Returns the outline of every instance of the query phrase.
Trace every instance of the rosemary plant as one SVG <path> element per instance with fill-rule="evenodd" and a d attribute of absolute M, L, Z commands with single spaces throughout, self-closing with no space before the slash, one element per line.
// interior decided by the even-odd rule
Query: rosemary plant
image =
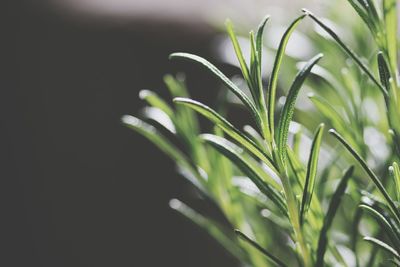
<path fill-rule="evenodd" d="M 362 20 L 375 43 L 360 56 L 321 18 L 306 10 L 288 26 L 281 39 L 273 61 L 272 72 L 265 75 L 261 67 L 263 60 L 263 35 L 270 16 L 265 17 L 255 32 L 249 33 L 250 55 L 246 60 L 231 22 L 227 20 L 226 27 L 241 70 L 244 86 L 239 85 L 226 76 L 214 64 L 199 56 L 187 53 L 173 53 L 170 60 L 184 60 L 203 67 L 240 101 L 252 120 L 241 129 L 228 120 L 224 104 L 213 108 L 190 98 L 183 80 L 169 75 L 165 77 L 165 83 L 173 99 L 173 103 L 163 100 L 154 92 L 143 90 L 139 96 L 149 104 L 143 111 L 143 119 L 127 115 L 122 118 L 124 124 L 146 137 L 176 162 L 180 174 L 189 180 L 205 199 L 211 200 L 219 207 L 228 224 L 199 213 L 177 199 L 171 200 L 170 206 L 203 228 L 244 265 L 257 267 L 270 266 L 379 266 L 400 265 L 400 169 L 398 164 L 400 153 L 400 88 L 397 52 L 398 48 L 396 0 L 348 0 L 349 4 Z M 307 18 L 332 38 L 313 37 L 314 46 L 327 55 L 317 54 L 300 66 L 288 89 L 282 88 L 279 81 L 286 78 L 280 75 L 284 60 L 286 47 L 294 30 Z M 309 97 L 314 106 L 314 111 L 298 109 L 296 101 L 306 82 L 313 92 Z M 197 114 L 204 116 L 215 125 L 211 133 L 202 133 Z M 349 60 L 341 62 L 333 42 Z M 277 99 L 278 95 L 286 95 L 283 105 Z M 328 125 L 332 138 L 324 133 Z"/>

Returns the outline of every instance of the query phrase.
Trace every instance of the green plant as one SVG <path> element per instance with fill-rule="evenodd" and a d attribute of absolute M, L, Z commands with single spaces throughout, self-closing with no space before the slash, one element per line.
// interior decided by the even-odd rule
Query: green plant
<path fill-rule="evenodd" d="M 185 60 L 203 67 L 212 74 L 241 102 L 253 121 L 240 130 L 226 119 L 226 99 L 222 99 L 215 109 L 190 99 L 183 80 L 166 75 L 165 82 L 174 101 L 173 106 L 150 91 L 142 91 L 139 96 L 151 106 L 145 109 L 142 115 L 154 125 L 132 116 L 123 116 L 123 122 L 149 139 L 175 161 L 181 174 L 189 180 L 205 198 L 215 203 L 227 219 L 228 225 L 198 213 L 177 199 L 170 202 L 172 207 L 205 229 L 230 252 L 242 262 L 254 266 L 376 266 L 381 263 L 400 265 L 400 213 L 398 206 L 400 195 L 400 170 L 397 164 L 400 153 L 400 93 L 397 60 L 397 17 L 395 0 L 376 1 L 370 0 L 347 0 L 367 27 L 375 43 L 374 61 L 369 62 L 355 53 L 324 21 L 307 10 L 292 22 L 283 35 L 276 53 L 271 72 L 265 85 L 261 69 L 264 29 L 269 17 L 263 20 L 255 33 L 249 32 L 250 54 L 247 63 L 230 20 L 226 24 L 228 34 L 232 42 L 246 88 L 239 87 L 210 62 L 198 56 L 186 53 L 174 53 L 169 57 L 173 60 Z M 286 92 L 279 84 L 278 78 L 284 61 L 285 50 L 294 29 L 308 17 L 333 38 L 328 40 L 315 36 L 313 42 L 326 56 L 328 61 L 324 67 L 321 53 L 301 65 L 288 90 L 283 105 L 277 105 L 277 93 Z M 296 108 L 296 101 L 306 80 L 314 92 L 309 97 L 318 113 Z M 202 134 L 196 113 L 200 114 L 213 123 L 213 133 Z M 351 61 L 341 63 L 333 44 L 340 48 Z M 334 139 L 324 136 L 325 123 L 335 129 L 329 130 Z M 358 237 L 365 234 L 364 241 Z M 311 140 L 311 145 L 307 146 L 307 140 Z M 297 122 L 293 120 L 298 113 Z"/>

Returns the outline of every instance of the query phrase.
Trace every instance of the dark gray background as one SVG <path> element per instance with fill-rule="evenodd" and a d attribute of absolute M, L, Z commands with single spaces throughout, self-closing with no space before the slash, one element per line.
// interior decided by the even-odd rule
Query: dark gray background
<path fill-rule="evenodd" d="M 235 261 L 200 230 L 168 208 L 168 200 L 173 197 L 187 198 L 188 187 L 174 171 L 173 163 L 146 140 L 120 125 L 120 117 L 124 114 L 136 114 L 143 104 L 137 97 L 139 89 L 149 88 L 163 92 L 162 77 L 165 73 L 186 69 L 191 89 L 198 98 L 211 98 L 215 82 L 208 74 L 186 64 L 177 64 L 167 61 L 168 54 L 175 51 L 188 51 L 210 57 L 210 41 L 214 37 L 210 30 L 193 28 L 176 23 L 127 20 L 115 21 L 65 16 L 62 10 L 47 8 L 34 1 L 7 1 L 2 8 L 2 67 L 0 97 L 0 199 L 1 205 L 0 266 L 47 266 L 235 266 Z"/>

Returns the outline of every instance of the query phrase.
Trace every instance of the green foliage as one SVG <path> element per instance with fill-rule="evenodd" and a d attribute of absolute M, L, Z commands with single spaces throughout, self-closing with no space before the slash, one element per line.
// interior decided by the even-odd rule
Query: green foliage
<path fill-rule="evenodd" d="M 233 46 L 244 84 L 250 89 L 248 94 L 214 65 L 202 57 L 186 53 L 173 53 L 170 59 L 181 59 L 202 66 L 230 92 L 234 94 L 251 116 L 252 121 L 242 129 L 226 118 L 230 111 L 228 98 L 221 98 L 213 108 L 190 98 L 183 80 L 166 75 L 165 82 L 174 101 L 166 101 L 148 90 L 141 91 L 140 96 L 150 106 L 143 111 L 143 119 L 124 115 L 122 122 L 151 141 L 176 163 L 180 174 L 190 181 L 204 199 L 218 206 L 226 220 L 220 221 L 206 214 L 199 213 L 178 200 L 171 200 L 171 207 L 204 229 L 244 265 L 257 267 L 272 266 L 386 266 L 390 263 L 400 267 L 400 169 L 398 165 L 400 158 L 400 94 L 397 52 L 398 48 L 396 0 L 347 0 L 348 4 L 359 17 L 363 27 L 354 22 L 346 27 L 355 39 L 347 41 L 325 20 L 306 10 L 290 24 L 280 40 L 270 73 L 263 73 L 264 32 L 270 16 L 263 18 L 255 34 L 250 31 L 248 58 L 239 42 L 231 20 L 226 22 L 227 31 Z M 300 65 L 297 75 L 291 67 L 294 59 L 285 54 L 290 37 L 295 30 L 307 17 L 325 33 L 309 31 L 307 35 L 315 51 L 325 52 L 324 60 L 320 54 Z M 204 134 L 196 114 L 203 115 L 214 127 L 212 132 Z M 296 104 L 298 98 L 313 104 L 312 109 Z M 328 130 L 334 138 L 323 136 L 325 124 L 334 129 Z M 367 48 L 365 37 L 369 34 L 374 44 Z M 308 98 L 302 98 L 301 89 L 311 91 Z M 333 8 L 332 15 L 342 14 L 343 10 Z M 277 99 L 279 95 L 286 96 L 283 104 Z"/>

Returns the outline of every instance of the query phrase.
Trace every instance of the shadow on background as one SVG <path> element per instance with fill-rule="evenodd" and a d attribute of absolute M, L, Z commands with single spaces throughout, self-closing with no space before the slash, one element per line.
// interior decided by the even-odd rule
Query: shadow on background
<path fill-rule="evenodd" d="M 61 17 L 59 12 L 16 0 L 6 10 L 6 38 L 10 47 L 2 49 L 10 60 L 3 72 L 1 95 L 1 119 L 0 160 L 2 216 L 1 242 L 4 247 L 1 251 L 0 266 L 171 266 L 235 266 L 236 262 L 198 228 L 168 208 L 168 200 L 173 197 L 186 198 L 183 194 L 189 186 L 174 172 L 174 164 L 146 140 L 120 125 L 120 117 L 124 114 L 136 114 L 143 104 L 138 98 L 139 89 L 151 88 L 166 96 L 161 77 L 165 74 L 184 69 L 187 73 L 190 88 L 197 98 L 212 98 L 217 84 L 208 74 L 190 65 L 168 62 L 168 54 L 175 51 L 188 51 L 209 57 L 212 33 L 208 31 L 192 31 L 179 25 L 138 21 L 112 23 Z"/>

